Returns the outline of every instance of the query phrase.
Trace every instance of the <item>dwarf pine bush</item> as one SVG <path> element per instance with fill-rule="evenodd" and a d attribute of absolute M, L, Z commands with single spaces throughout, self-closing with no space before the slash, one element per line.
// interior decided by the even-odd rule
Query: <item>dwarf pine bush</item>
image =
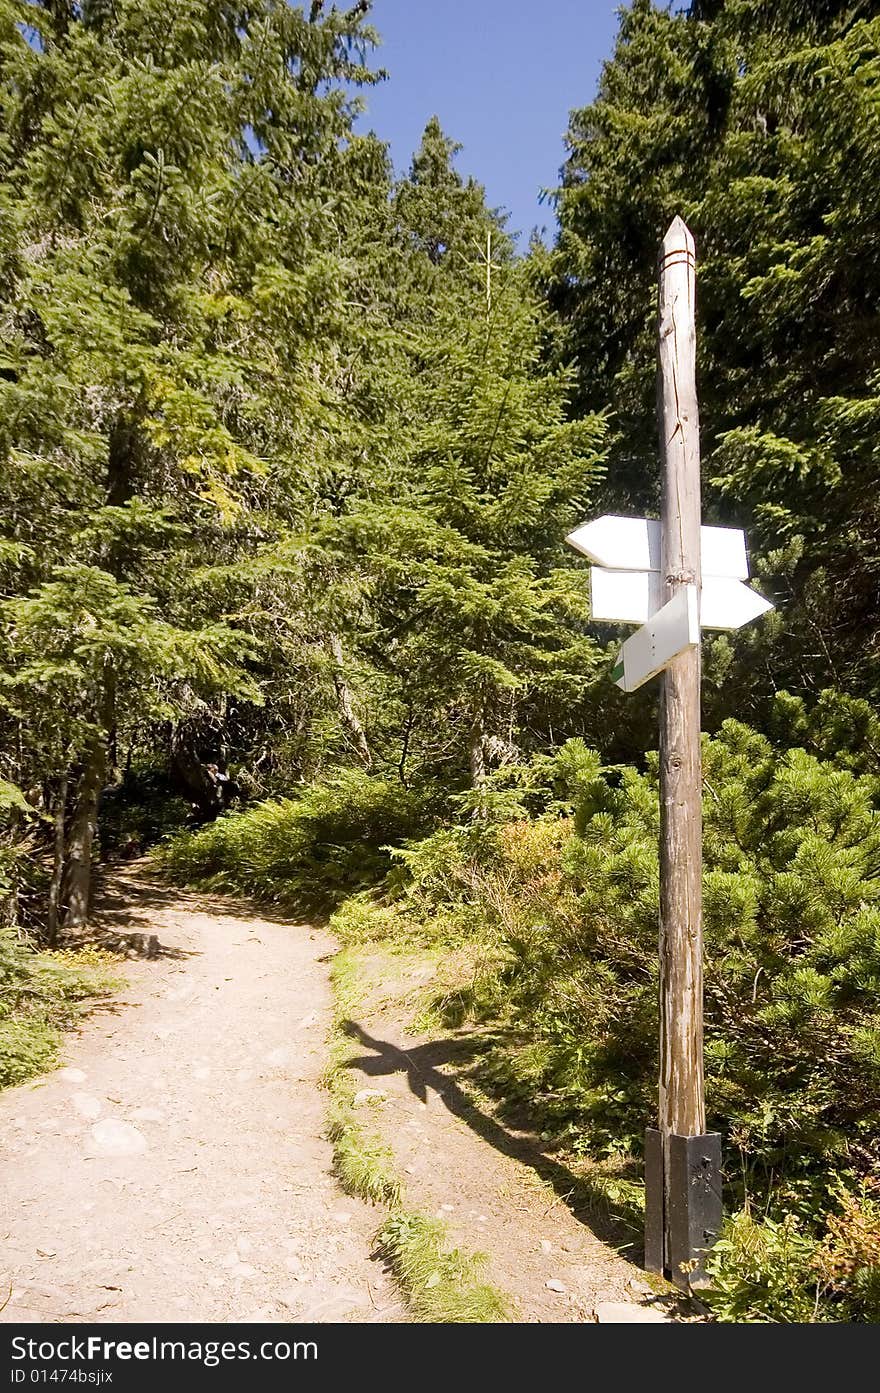
<path fill-rule="evenodd" d="M 750 1187 L 810 1174 L 819 1166 L 860 1164 L 877 1153 L 880 1128 L 880 817 L 875 809 L 878 781 L 795 748 L 778 754 L 767 739 L 730 720 L 716 738 L 704 740 L 706 1043 L 710 1124 L 727 1130 L 743 1155 Z M 656 756 L 649 756 L 646 769 L 601 770 L 598 755 L 571 741 L 549 772 L 564 775 L 571 796 L 541 818 L 500 823 L 477 851 L 465 833 L 456 844 L 446 831 L 406 853 L 420 894 L 435 904 L 439 887 L 448 912 L 482 927 L 494 948 L 472 990 L 471 1011 L 502 1000 L 509 1030 L 491 1065 L 506 1088 L 529 1093 L 556 1129 L 597 1153 L 639 1146 L 642 1129 L 653 1111 L 656 1082 L 656 1033 L 659 815 Z M 432 848 L 443 842 L 434 873 Z"/>
<path fill-rule="evenodd" d="M 880 1166 L 880 781 L 852 747 L 841 764 L 823 756 L 821 730 L 800 728 L 812 747 L 781 749 L 738 722 L 729 721 L 703 745 L 705 849 L 706 1050 L 709 1126 L 723 1131 L 729 1160 L 728 1198 L 747 1204 L 717 1252 L 718 1311 L 722 1319 L 871 1319 L 878 1285 L 875 1200 L 847 1201 L 859 1179 Z M 553 757 L 504 774 L 506 789 L 482 798 L 491 816 L 441 830 L 397 854 L 408 875 L 392 900 L 475 945 L 468 981 L 451 985 L 437 1005 L 449 1025 L 476 1018 L 494 1027 L 482 1077 L 505 1100 L 526 1100 L 544 1129 L 574 1151 L 597 1158 L 639 1154 L 644 1126 L 656 1109 L 659 770 L 653 754 L 643 768 L 603 768 L 599 756 L 575 739 Z M 358 935 L 363 941 L 369 920 L 364 898 L 359 902 Z M 374 911 L 387 935 L 388 896 Z"/>

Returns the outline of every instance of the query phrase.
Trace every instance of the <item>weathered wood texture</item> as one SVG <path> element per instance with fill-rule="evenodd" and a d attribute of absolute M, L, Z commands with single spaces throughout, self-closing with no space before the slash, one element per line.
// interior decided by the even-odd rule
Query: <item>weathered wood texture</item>
<path fill-rule="evenodd" d="M 660 1048 L 659 1123 L 667 1159 L 669 1134 L 687 1136 L 704 1133 L 701 883 L 702 835 L 700 739 L 700 650 L 699 646 L 673 659 L 662 676 L 660 725 L 661 875 L 660 926 Z M 658 413 L 663 481 L 662 532 L 662 571 L 668 600 L 684 585 L 701 583 L 700 536 L 701 520 L 699 430 L 695 367 L 695 251 L 693 238 L 681 218 L 675 218 L 664 240 L 660 259 Z"/>

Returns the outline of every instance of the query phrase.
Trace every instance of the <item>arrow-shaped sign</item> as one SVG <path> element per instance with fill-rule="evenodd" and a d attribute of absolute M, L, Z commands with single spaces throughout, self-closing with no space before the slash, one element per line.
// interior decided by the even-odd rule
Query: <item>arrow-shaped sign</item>
<path fill-rule="evenodd" d="M 661 575 L 661 526 L 659 520 L 605 515 L 574 530 L 565 540 L 596 564 L 591 568 L 592 618 L 602 622 L 643 623 L 660 610 L 665 590 Z M 709 526 L 701 526 L 702 585 L 699 602 L 701 628 L 735 630 L 773 607 L 771 603 L 742 583 L 749 575 L 745 535 L 741 530 Z"/>
<path fill-rule="evenodd" d="M 616 684 L 627 692 L 634 691 L 662 670 L 678 654 L 699 644 L 700 636 L 697 586 L 690 584 L 681 587 L 672 598 L 623 644 L 611 675 Z"/>
<path fill-rule="evenodd" d="M 655 571 L 607 570 L 591 567 L 591 604 L 593 620 L 603 622 L 642 623 L 659 610 L 662 600 L 661 575 Z M 700 622 L 703 629 L 733 630 L 773 608 L 772 604 L 738 579 L 706 575 L 703 580 L 700 598 Z"/>
<path fill-rule="evenodd" d="M 659 520 L 606 515 L 573 530 L 565 539 L 569 544 L 599 566 L 619 570 L 659 572 L 661 568 L 661 526 Z M 745 536 L 743 530 L 708 526 L 701 526 L 702 571 L 704 576 L 724 577 L 745 580 L 749 575 Z"/>

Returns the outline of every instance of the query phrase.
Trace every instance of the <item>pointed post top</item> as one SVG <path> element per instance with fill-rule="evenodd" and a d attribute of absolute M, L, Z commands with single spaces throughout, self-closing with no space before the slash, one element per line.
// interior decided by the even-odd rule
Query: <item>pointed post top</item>
<path fill-rule="evenodd" d="M 692 270 L 695 264 L 695 241 L 688 227 L 680 216 L 676 216 L 670 225 L 663 240 L 660 256 L 660 265 L 661 273 L 669 267 L 684 263 Z"/>
<path fill-rule="evenodd" d="M 676 215 L 669 227 L 663 240 L 663 252 L 668 254 L 674 251 L 685 250 L 693 257 L 695 250 L 695 244 L 693 236 L 681 216 Z"/>

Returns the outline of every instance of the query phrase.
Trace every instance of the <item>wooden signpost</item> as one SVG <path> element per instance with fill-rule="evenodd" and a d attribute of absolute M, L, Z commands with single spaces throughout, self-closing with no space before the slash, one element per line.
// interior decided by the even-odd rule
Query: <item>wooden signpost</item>
<path fill-rule="evenodd" d="M 592 573 L 593 619 L 644 623 L 624 644 L 611 677 L 630 692 L 660 672 L 660 1062 L 658 1126 L 647 1130 L 645 1264 L 687 1290 L 705 1284 L 704 1256 L 719 1232 L 721 1217 L 721 1154 L 719 1134 L 706 1132 L 703 1074 L 702 895 L 702 802 L 700 740 L 701 627 L 736 628 L 773 606 L 746 585 L 748 566 L 744 535 L 735 529 L 701 527 L 699 425 L 695 367 L 695 252 L 693 238 L 682 220 L 676 217 L 665 236 L 660 256 L 658 338 L 658 418 L 663 489 L 661 521 L 605 517 L 576 529 L 566 540 L 597 564 Z"/>
<path fill-rule="evenodd" d="M 673 1230 L 671 1219 L 676 1203 L 687 1212 L 684 1227 L 689 1233 L 691 1200 L 698 1198 L 690 1183 L 687 1160 L 677 1167 L 680 1194 L 672 1184 L 675 1139 L 704 1136 L 702 929 L 702 803 L 700 737 L 701 650 L 695 646 L 672 659 L 661 679 L 660 718 L 660 1030 L 659 1139 L 663 1173 L 662 1194 L 656 1176 L 651 1197 L 653 1228 L 658 1229 L 659 1199 L 663 1204 L 663 1253 L 647 1252 L 646 1261 L 669 1272 L 671 1280 L 681 1280 L 680 1265 L 700 1258 Z M 663 492 L 661 507 L 661 570 L 670 598 L 684 585 L 701 585 L 700 445 L 695 366 L 695 250 L 692 236 L 681 219 L 676 218 L 664 239 L 660 261 L 658 344 L 659 348 L 658 415 Z M 701 1201 L 717 1193 L 717 1223 L 714 1213 L 703 1216 L 703 1247 L 717 1236 L 721 1216 L 720 1137 L 703 1146 L 709 1189 L 699 1191 Z"/>

